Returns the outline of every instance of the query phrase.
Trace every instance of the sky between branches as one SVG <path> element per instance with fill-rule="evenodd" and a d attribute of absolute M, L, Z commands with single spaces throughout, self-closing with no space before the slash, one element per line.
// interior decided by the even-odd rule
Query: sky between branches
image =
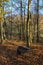
<path fill-rule="evenodd" d="M 37 0 L 32 0 L 30 11 L 34 14 L 36 14 L 36 10 L 35 6 L 37 6 Z M 42 14 L 43 16 L 43 7 L 42 8 L 40 7 L 39 10 L 39 14 Z M 39 0 L 39 6 L 41 6 L 43 6 L 43 2 L 43 0 Z"/>
<path fill-rule="evenodd" d="M 32 0 L 31 6 L 30 9 L 31 13 L 36 14 L 36 10 L 35 6 L 37 6 L 37 0 Z M 14 4 L 17 4 L 15 5 L 20 7 L 20 4 L 18 3 L 14 3 L 17 1 L 15 0 L 10 0 L 9 3 L 10 7 L 6 7 L 5 5 L 5 10 L 8 11 L 6 10 L 11 11 L 12 2 Z M 18 12 L 16 7 L 13 8 L 12 6 L 12 14 L 16 14 L 20 13 L 20 9 L 18 9 Z M 39 8 L 39 14 L 43 15 L 43 8 Z M 39 0 L 39 6 L 43 6 L 43 0 Z M 28 0 L 21 0 L 23 1 L 27 3 L 28 3 Z M 26 12 L 27 14 L 27 9 Z M 18 0 L 18 1 L 19 1 L 20 0 Z M 26 6 L 27 8 L 27 5 Z"/>

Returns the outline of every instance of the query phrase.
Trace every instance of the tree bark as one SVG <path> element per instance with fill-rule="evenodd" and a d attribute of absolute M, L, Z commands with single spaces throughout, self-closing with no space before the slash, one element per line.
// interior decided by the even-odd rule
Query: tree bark
<path fill-rule="evenodd" d="M 39 5 L 39 0 L 37 0 L 37 42 L 39 42 L 39 7 L 38 9 Z"/>
<path fill-rule="evenodd" d="M 31 19 L 31 15 L 29 9 L 30 8 L 31 0 L 28 0 L 27 21 L 26 21 L 26 41 L 27 41 L 27 45 L 26 45 L 28 47 L 30 46 L 30 42 L 31 40 L 30 40 L 30 19 Z M 29 32 L 28 32 L 28 25 L 29 25 Z M 28 34 L 29 33 L 29 34 Z"/>

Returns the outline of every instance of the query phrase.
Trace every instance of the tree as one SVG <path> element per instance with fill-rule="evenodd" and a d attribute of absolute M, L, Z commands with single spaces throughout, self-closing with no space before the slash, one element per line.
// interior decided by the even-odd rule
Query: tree
<path fill-rule="evenodd" d="M 30 9 L 31 0 L 28 0 L 28 5 L 27 16 L 26 27 L 26 34 L 27 46 L 28 48 L 30 46 L 30 42 L 29 44 L 30 38 L 29 40 L 30 36 L 30 20 L 29 22 L 30 18 L 30 13 L 29 9 Z M 29 35 L 28 32 L 28 23 L 29 25 Z"/>
<path fill-rule="evenodd" d="M 3 21 L 2 23 L 3 19 L 3 15 L 5 12 L 4 11 L 2 1 L 3 3 L 9 1 L 7 0 L 0 0 L 0 4 L 1 2 L 0 7 L 0 16 L 1 14 L 0 19 L 0 30 L 1 38 L 0 43 L 2 43 L 3 39 L 3 26 L 2 28 Z"/>
<path fill-rule="evenodd" d="M 39 0 L 37 0 L 37 42 L 39 42 L 39 7 L 38 9 L 39 5 Z"/>

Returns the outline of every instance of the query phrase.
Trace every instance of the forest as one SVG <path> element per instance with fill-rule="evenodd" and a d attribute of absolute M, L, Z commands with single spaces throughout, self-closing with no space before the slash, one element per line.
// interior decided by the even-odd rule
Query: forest
<path fill-rule="evenodd" d="M 43 0 L 0 0 L 0 65 L 43 65 Z"/>

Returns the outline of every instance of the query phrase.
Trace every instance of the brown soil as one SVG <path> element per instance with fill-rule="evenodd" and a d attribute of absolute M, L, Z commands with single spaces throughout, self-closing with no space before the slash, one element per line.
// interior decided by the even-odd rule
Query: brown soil
<path fill-rule="evenodd" d="M 8 41 L 4 42 L 4 44 L 0 44 L 0 65 L 43 65 L 43 45 L 38 45 L 32 44 L 30 47 L 30 52 L 23 54 L 22 54 L 17 57 L 16 52 L 17 47 L 20 45 L 25 45 L 25 43 L 21 41 L 13 41 L 11 42 Z M 11 43 L 13 44 L 10 44 Z"/>

